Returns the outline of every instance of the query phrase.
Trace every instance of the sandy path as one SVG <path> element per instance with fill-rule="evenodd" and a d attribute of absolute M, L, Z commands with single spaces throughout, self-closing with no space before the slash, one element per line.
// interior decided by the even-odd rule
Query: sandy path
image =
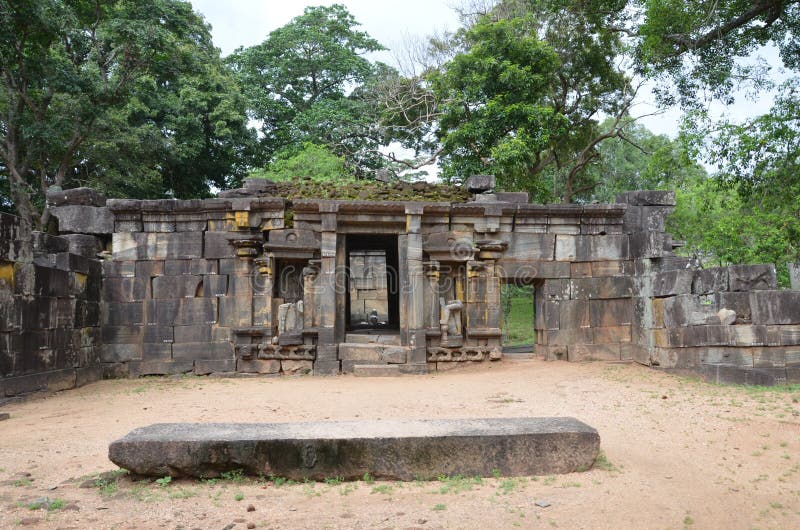
<path fill-rule="evenodd" d="M 108 381 L 2 409 L 13 417 L 0 423 L 0 527 L 91 528 L 245 528 L 349 528 L 800 528 L 800 391 L 776 393 L 710 385 L 652 371 L 636 365 L 574 364 L 528 360 L 473 366 L 445 373 L 397 378 L 259 378 L 249 379 L 187 378 Z M 106 458 L 108 443 L 140 425 L 175 421 L 225 421 L 258 422 L 345 419 L 550 416 L 571 415 L 599 429 L 606 458 L 615 468 L 551 477 L 404 483 L 374 482 L 279 485 L 259 480 L 177 481 L 163 485 L 122 480 L 104 489 L 78 487 L 88 476 L 116 468 Z M 31 510 L 25 505 L 42 496 L 57 501 L 52 510 Z M 548 500 L 549 508 L 536 507 L 536 500 Z"/>

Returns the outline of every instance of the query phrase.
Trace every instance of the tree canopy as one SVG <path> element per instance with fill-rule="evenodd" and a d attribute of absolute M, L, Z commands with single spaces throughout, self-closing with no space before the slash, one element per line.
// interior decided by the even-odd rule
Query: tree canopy
<path fill-rule="evenodd" d="M 197 196 L 208 192 L 209 184 L 224 184 L 232 175 L 247 135 L 244 109 L 212 43 L 207 25 L 188 3 L 176 0 L 118 0 L 103 2 L 72 0 L 1 0 L 0 5 L 0 123 L 3 188 L 19 215 L 35 225 L 46 225 L 49 213 L 43 207 L 43 193 L 48 186 L 70 186 L 86 183 L 132 195 L 172 194 Z"/>

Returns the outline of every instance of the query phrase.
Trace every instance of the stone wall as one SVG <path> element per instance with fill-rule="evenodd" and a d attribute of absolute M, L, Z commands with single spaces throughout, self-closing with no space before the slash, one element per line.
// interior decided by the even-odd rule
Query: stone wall
<path fill-rule="evenodd" d="M 695 371 L 713 379 L 755 382 L 798 381 L 800 366 L 800 291 L 777 291 L 773 266 L 756 265 L 697 270 L 673 251 L 680 246 L 665 230 L 665 220 L 674 207 L 675 193 L 644 191 L 621 194 L 616 205 L 529 205 L 525 194 L 492 192 L 492 178 L 483 176 L 467 183 L 474 200 L 464 203 L 293 199 L 270 196 L 269 186 L 253 181 L 218 198 L 203 200 L 109 200 L 88 189 L 49 192 L 47 198 L 62 236 L 52 237 L 31 233 L 10 217 L 4 217 L 0 271 L 3 287 L 2 363 L 4 394 L 17 393 L 22 380 L 56 388 L 77 384 L 85 374 L 125 377 L 187 373 L 333 374 L 337 373 L 394 374 L 443 370 L 463 362 L 496 361 L 502 357 L 501 287 L 504 282 L 534 286 L 536 350 L 544 359 L 632 361 L 663 369 Z M 367 306 L 378 293 L 387 306 L 378 308 L 378 324 L 371 329 Z M 30 252 L 14 241 L 31 239 Z M 360 316 L 354 327 L 347 310 Z M 378 260 L 367 268 L 366 254 Z"/>
<path fill-rule="evenodd" d="M 99 260 L 71 253 L 69 239 L 31 231 L 29 226 L 13 216 L 0 213 L 0 402 L 24 394 L 41 390 L 54 391 L 72 388 L 100 378 L 102 374 L 98 361 L 101 338 L 100 318 L 101 273 Z"/>

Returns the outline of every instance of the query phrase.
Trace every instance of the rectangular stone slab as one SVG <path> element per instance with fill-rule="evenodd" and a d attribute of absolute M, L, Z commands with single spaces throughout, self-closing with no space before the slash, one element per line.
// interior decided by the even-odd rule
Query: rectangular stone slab
<path fill-rule="evenodd" d="M 209 478 L 226 471 L 241 469 L 248 473 L 280 476 L 297 480 L 339 477 L 349 480 L 359 479 L 367 473 L 376 478 L 396 480 L 433 479 L 440 475 L 491 476 L 497 472 L 504 476 L 524 476 L 567 473 L 590 468 L 599 453 L 600 437 L 595 429 L 573 418 L 564 417 L 546 418 L 521 418 L 351 421 L 258 424 L 196 423 L 157 424 L 136 429 L 109 446 L 109 459 L 120 467 L 140 475 Z"/>

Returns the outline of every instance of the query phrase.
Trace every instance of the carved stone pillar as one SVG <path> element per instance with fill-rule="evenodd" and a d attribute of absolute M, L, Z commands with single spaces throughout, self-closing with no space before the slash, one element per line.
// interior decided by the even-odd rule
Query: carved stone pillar
<path fill-rule="evenodd" d="M 337 224 L 336 203 L 322 203 L 320 205 L 321 224 L 322 226 L 320 271 L 317 283 L 319 318 L 319 327 L 317 351 L 317 356 L 314 366 L 314 374 L 329 375 L 339 373 L 338 347 L 336 343 L 337 303 L 337 284 L 336 280 L 337 268 Z M 338 318 L 344 318 L 343 314 Z"/>

